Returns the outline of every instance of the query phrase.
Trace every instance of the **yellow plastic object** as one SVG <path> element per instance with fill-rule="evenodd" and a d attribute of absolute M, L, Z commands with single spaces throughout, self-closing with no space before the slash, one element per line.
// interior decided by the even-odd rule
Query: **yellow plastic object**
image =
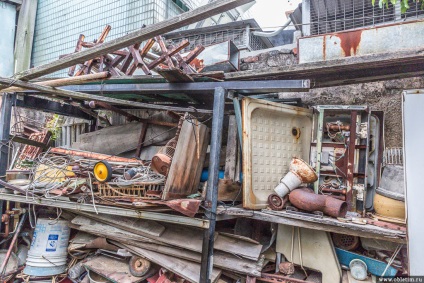
<path fill-rule="evenodd" d="M 108 162 L 104 161 L 101 161 L 96 163 L 93 169 L 93 172 L 96 179 L 97 180 L 100 182 L 105 182 L 109 181 L 112 177 L 112 168 L 110 164 Z"/>
<path fill-rule="evenodd" d="M 37 166 L 34 177 L 34 180 L 37 180 L 37 182 L 57 182 L 59 183 L 64 181 L 68 177 L 75 177 L 75 175 L 73 171 L 72 170 L 72 166 L 67 166 L 66 170 L 61 169 L 45 165 L 46 164 L 41 164 Z"/>
<path fill-rule="evenodd" d="M 376 193 L 374 199 L 374 208 L 377 215 L 377 216 L 381 216 L 394 219 L 399 220 L 404 222 L 405 218 L 405 204 L 403 201 L 392 199 Z"/>

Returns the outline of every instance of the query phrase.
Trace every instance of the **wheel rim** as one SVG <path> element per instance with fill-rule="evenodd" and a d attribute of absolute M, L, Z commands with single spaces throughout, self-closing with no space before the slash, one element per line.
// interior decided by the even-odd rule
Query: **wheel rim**
<path fill-rule="evenodd" d="M 93 171 L 94 171 L 95 176 L 98 181 L 104 181 L 108 178 L 108 174 L 109 174 L 107 166 L 104 163 L 100 162 L 96 164 Z"/>

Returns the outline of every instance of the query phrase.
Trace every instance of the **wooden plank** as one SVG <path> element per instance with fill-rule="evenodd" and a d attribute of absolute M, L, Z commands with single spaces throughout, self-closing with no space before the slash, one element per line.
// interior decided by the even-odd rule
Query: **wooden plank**
<path fill-rule="evenodd" d="M 261 252 L 262 246 L 261 244 L 256 244 L 249 241 L 241 238 L 236 235 L 231 236 L 223 234 L 219 234 L 219 236 L 215 238 L 214 249 L 219 250 L 233 254 L 237 254 L 246 258 L 253 260 L 258 260 Z"/>
<path fill-rule="evenodd" d="M 209 141 L 209 132 L 208 127 L 194 119 L 193 118 L 190 122 L 186 120 L 183 123 L 174 155 L 163 193 L 162 199 L 165 200 L 185 197 L 196 192 L 198 188 Z"/>
<path fill-rule="evenodd" d="M 142 148 L 144 145 L 145 140 L 148 126 L 147 123 L 142 123 L 142 129 L 141 129 L 139 137 L 137 146 L 135 155 L 137 156 L 135 157 L 140 157 Z"/>
<path fill-rule="evenodd" d="M 154 37 L 199 21 L 212 16 L 251 2 L 254 0 L 218 0 L 216 1 L 184 13 L 172 18 L 146 27 L 136 31 L 94 47 L 71 55 L 50 63 L 30 69 L 26 71 L 15 74 L 14 78 L 28 80 L 48 74 L 86 61 L 114 51 Z"/>
<path fill-rule="evenodd" d="M 132 252 L 153 262 L 165 268 L 191 282 L 195 283 L 199 282 L 200 264 L 195 263 L 156 252 L 141 248 L 127 245 L 122 245 L 127 249 Z M 214 267 L 211 273 L 211 282 L 216 282 L 220 276 L 222 271 Z"/>
<path fill-rule="evenodd" d="M 86 75 L 81 75 L 83 76 L 74 77 L 59 79 L 37 82 L 34 84 L 45 86 L 55 87 L 71 85 L 76 85 L 85 83 L 90 82 L 96 82 L 104 80 L 109 78 L 110 76 L 109 72 L 103 72 L 94 74 Z M 17 87 L 10 87 L 0 91 L 1 92 L 19 92 L 27 90 L 25 88 Z"/>
<path fill-rule="evenodd" d="M 72 148 L 92 152 L 94 152 L 112 155 L 117 155 L 121 153 L 137 149 L 140 132 L 144 127 L 145 123 L 129 123 L 127 124 L 107 127 L 97 131 L 81 134 L 78 142 L 72 142 Z M 169 130 L 169 128 L 162 126 L 155 126 L 151 125 L 146 132 L 145 146 L 166 141 L 173 137 L 174 132 L 169 132 L 159 136 L 156 133 Z"/>
<path fill-rule="evenodd" d="M 96 235 L 103 237 L 117 237 L 121 238 L 122 237 L 136 241 L 147 242 L 155 242 L 155 241 L 147 237 L 128 232 L 110 225 L 104 224 L 86 217 L 82 216 L 76 216 L 71 222 L 78 230 Z"/>
<path fill-rule="evenodd" d="M 236 176 L 235 176 L 237 157 L 237 149 L 238 145 L 237 140 L 237 128 L 235 115 L 231 115 L 230 117 L 229 115 L 228 134 L 226 152 L 225 172 L 224 175 L 225 179 L 229 179 L 234 181 Z"/>
<path fill-rule="evenodd" d="M 78 216 L 72 220 L 72 224 L 80 226 L 75 229 L 100 236 L 118 240 L 125 239 L 134 241 L 154 243 L 160 245 L 168 245 L 198 253 L 202 252 L 203 235 L 201 230 L 185 227 L 180 225 L 162 224 L 166 229 L 158 236 L 154 236 L 148 233 L 140 233 L 144 229 L 133 228 L 136 226 L 131 226 L 125 225 L 130 221 L 120 224 L 115 224 L 120 221 L 112 221 L 113 223 L 104 216 L 102 220 L 92 219 L 79 212 L 77 213 L 85 216 Z M 247 259 L 257 261 L 259 257 L 262 246 L 249 240 L 235 236 L 217 234 L 215 249 L 224 252 L 228 252 L 234 255 L 241 256 Z"/>
<path fill-rule="evenodd" d="M 157 70 L 157 73 L 161 75 L 163 77 L 169 82 L 171 83 L 188 82 L 194 82 L 194 79 L 190 76 L 183 72 L 181 69 L 177 68 L 173 68 L 171 69 L 163 69 Z"/>
<path fill-rule="evenodd" d="M 243 274 L 255 276 L 261 276 L 261 264 L 258 262 L 246 259 L 230 254 L 220 251 L 214 251 L 214 260 L 213 265 L 218 268 L 227 270 Z M 190 251 L 184 249 L 150 243 L 137 242 L 131 241 L 120 240 L 119 242 L 131 246 L 141 248 L 152 251 L 167 255 L 194 262 L 199 263 L 201 262 L 201 254 L 196 252 Z"/>
<path fill-rule="evenodd" d="M 22 3 L 20 10 L 19 11 L 19 15 L 17 28 L 16 35 L 14 55 L 15 67 L 15 72 L 20 72 L 29 69 L 30 67 L 31 56 L 33 43 L 34 32 L 36 15 L 38 0 L 24 0 L 23 4 L 21 0 L 17 2 Z"/>
<path fill-rule="evenodd" d="M 116 216 L 112 218 L 106 215 L 102 214 L 95 214 L 78 211 L 76 213 L 95 220 L 121 229 L 138 235 L 145 236 L 151 236 L 158 237 L 162 235 L 165 230 L 165 226 L 162 225 L 155 221 L 133 218 L 126 217 L 120 216 Z"/>
<path fill-rule="evenodd" d="M 45 94 L 54 95 L 69 99 L 69 98 L 73 98 L 79 100 L 89 100 L 100 101 L 116 105 L 121 105 L 134 107 L 155 109 L 162 110 L 169 110 L 179 112 L 191 112 L 208 113 L 212 113 L 212 110 L 207 110 L 188 108 L 170 106 L 153 104 L 123 100 L 121 99 L 112 98 L 72 91 L 62 89 L 58 88 L 53 88 L 48 86 L 44 86 L 14 79 L 0 77 L 0 90 L 3 84 L 3 89 L 12 85 L 20 87 L 31 90 L 39 91 Z M 24 96 L 28 94 L 23 93 Z"/>
<path fill-rule="evenodd" d="M 242 199 L 242 188 L 241 183 L 238 183 L 230 179 L 219 179 L 218 186 L 218 200 L 221 201 L 241 201 Z"/>
<path fill-rule="evenodd" d="M 361 225 L 350 223 L 344 223 L 332 218 L 328 217 L 321 219 L 312 217 L 308 217 L 290 214 L 284 212 L 266 211 L 260 212 L 256 211 L 251 218 L 259 220 L 288 225 L 324 231 L 350 235 L 368 238 L 380 239 L 400 243 L 406 243 L 406 234 L 403 232 L 370 225 Z"/>

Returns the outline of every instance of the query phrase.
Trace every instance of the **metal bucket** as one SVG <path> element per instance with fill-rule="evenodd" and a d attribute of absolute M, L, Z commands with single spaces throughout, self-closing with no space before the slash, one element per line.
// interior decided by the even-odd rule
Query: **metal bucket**
<path fill-rule="evenodd" d="M 69 221 L 62 220 L 38 219 L 34 233 L 33 238 L 26 262 L 26 266 L 24 270 L 24 274 L 35 276 L 49 276 L 62 273 L 66 270 L 67 250 L 70 233 L 70 229 L 68 226 Z"/>
<path fill-rule="evenodd" d="M 290 171 L 281 179 L 280 183 L 274 190 L 277 194 L 278 195 L 282 198 L 292 191 L 293 190 L 300 186 L 302 183 L 301 177 L 300 177 L 295 173 L 291 171 Z"/>

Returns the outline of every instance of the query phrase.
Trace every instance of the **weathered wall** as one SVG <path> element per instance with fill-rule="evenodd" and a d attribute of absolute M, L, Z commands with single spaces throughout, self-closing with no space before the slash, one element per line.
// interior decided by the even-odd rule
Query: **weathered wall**
<path fill-rule="evenodd" d="M 401 98 L 402 90 L 407 89 L 424 88 L 424 77 L 415 77 L 413 78 L 384 81 L 325 88 L 313 89 L 306 93 L 281 93 L 280 98 L 302 98 L 303 103 L 307 106 L 317 105 L 321 104 L 334 105 L 346 104 L 367 105 L 373 110 L 381 110 L 385 112 L 385 135 L 386 147 L 402 147 L 402 102 Z M 286 50 L 281 51 L 273 51 L 255 56 L 242 59 L 241 70 L 248 70 L 296 64 L 296 57 Z"/>

